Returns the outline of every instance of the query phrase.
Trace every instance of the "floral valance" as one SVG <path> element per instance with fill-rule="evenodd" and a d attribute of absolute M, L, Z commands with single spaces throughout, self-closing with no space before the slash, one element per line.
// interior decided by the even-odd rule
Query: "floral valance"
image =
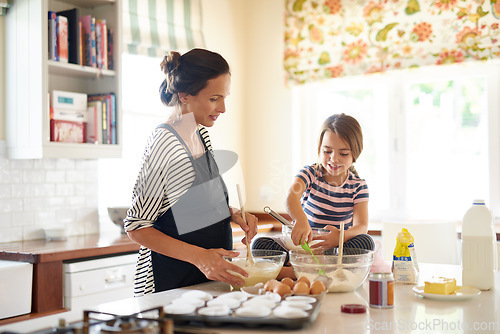
<path fill-rule="evenodd" d="M 310 0 L 286 0 L 285 31 L 285 49 L 284 62 L 288 81 L 295 83 L 303 83 L 322 79 L 387 71 L 396 69 L 500 58 L 500 0 Z"/>

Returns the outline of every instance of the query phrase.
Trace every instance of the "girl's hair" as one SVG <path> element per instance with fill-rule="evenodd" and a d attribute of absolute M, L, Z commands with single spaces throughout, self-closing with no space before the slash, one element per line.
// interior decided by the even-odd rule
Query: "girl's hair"
<path fill-rule="evenodd" d="M 162 103 L 169 107 L 175 107 L 174 114 L 169 118 L 175 120 L 180 119 L 180 106 L 179 93 L 185 93 L 194 96 L 198 94 L 207 85 L 207 81 L 224 74 L 230 74 L 230 69 L 228 63 L 220 54 L 204 49 L 195 48 L 182 55 L 176 51 L 170 51 L 164 58 L 160 65 L 162 71 L 165 75 L 165 79 L 162 83 L 159 89 Z"/>
<path fill-rule="evenodd" d="M 319 137 L 318 146 L 318 160 L 320 154 L 323 137 L 326 131 L 332 131 L 348 144 L 353 157 L 353 162 L 355 162 L 363 150 L 363 138 L 361 126 L 354 117 L 342 113 L 340 114 L 335 114 L 327 118 L 323 123 Z M 352 164 L 350 170 L 357 176 L 359 175 Z M 320 165 L 318 161 L 316 167 L 318 172 L 320 169 Z"/>

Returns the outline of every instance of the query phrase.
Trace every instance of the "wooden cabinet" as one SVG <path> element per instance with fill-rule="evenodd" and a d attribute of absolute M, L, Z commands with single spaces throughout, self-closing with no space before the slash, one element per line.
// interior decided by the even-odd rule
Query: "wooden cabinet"
<path fill-rule="evenodd" d="M 91 159 L 100 158 L 116 158 L 121 156 L 121 111 L 120 44 L 121 14 L 120 1 L 116 0 L 15 0 L 6 17 L 6 135 L 8 157 L 14 159 L 61 158 Z M 50 93 L 54 90 L 59 90 L 92 94 L 112 92 L 116 94 L 117 126 L 117 144 L 70 143 L 50 142 Z M 106 19 L 107 25 L 113 29 L 113 56 L 114 70 L 108 70 L 48 60 L 48 10 L 59 11 L 78 8 L 80 17 L 89 14 L 98 19 Z"/>

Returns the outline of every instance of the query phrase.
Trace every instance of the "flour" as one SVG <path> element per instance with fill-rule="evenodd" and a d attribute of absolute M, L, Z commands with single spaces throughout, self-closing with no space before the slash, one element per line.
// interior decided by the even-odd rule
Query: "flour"
<path fill-rule="evenodd" d="M 358 273 L 343 269 L 343 271 L 345 274 L 346 280 L 339 280 L 335 274 L 335 270 L 328 273 L 327 274 L 328 277 L 332 278 L 332 282 L 328 288 L 328 292 L 347 292 L 355 290 L 359 285 L 361 285 L 366 277 L 366 273 L 364 271 Z M 298 272 L 298 276 L 304 276 L 308 278 L 312 282 L 317 276 L 317 274 L 299 273 Z"/>

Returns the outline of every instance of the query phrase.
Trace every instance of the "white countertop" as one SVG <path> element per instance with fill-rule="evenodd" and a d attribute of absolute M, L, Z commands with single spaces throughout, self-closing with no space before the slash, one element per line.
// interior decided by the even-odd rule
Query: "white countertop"
<path fill-rule="evenodd" d="M 348 293 L 329 293 L 323 298 L 319 313 L 315 321 L 301 329 L 292 331 L 296 333 L 307 334 L 331 333 L 334 328 L 336 333 L 479 333 L 500 333 L 500 273 L 497 271 L 496 290 L 490 291 L 484 291 L 478 296 L 469 300 L 455 301 L 444 301 L 427 299 L 419 296 L 412 291 L 413 285 L 395 285 L 395 304 L 393 309 L 378 309 L 367 307 L 367 314 L 346 314 L 340 312 L 341 304 L 354 303 L 368 305 L 368 281 L 354 292 Z M 138 298 L 133 298 L 100 305 L 97 309 L 120 314 L 128 314 L 149 308 L 167 304 L 173 299 L 178 297 L 188 289 L 201 289 L 218 293 L 231 290 L 227 284 L 216 282 L 211 282 L 195 286 L 158 293 Z M 457 278 L 457 284 L 461 284 L 461 267 L 456 265 L 446 265 L 420 264 L 421 273 L 420 278 L 421 286 L 424 281 L 432 276 L 440 276 L 453 277 Z M 219 333 L 249 333 L 249 328 L 236 328 L 212 327 L 211 331 Z M 251 329 L 251 332 L 269 333 L 284 332 L 274 327 L 260 327 Z M 4 326 L 1 330 L 18 330 L 23 327 L 12 328 L 13 326 Z M 65 317 L 61 313 L 58 318 Z"/>

